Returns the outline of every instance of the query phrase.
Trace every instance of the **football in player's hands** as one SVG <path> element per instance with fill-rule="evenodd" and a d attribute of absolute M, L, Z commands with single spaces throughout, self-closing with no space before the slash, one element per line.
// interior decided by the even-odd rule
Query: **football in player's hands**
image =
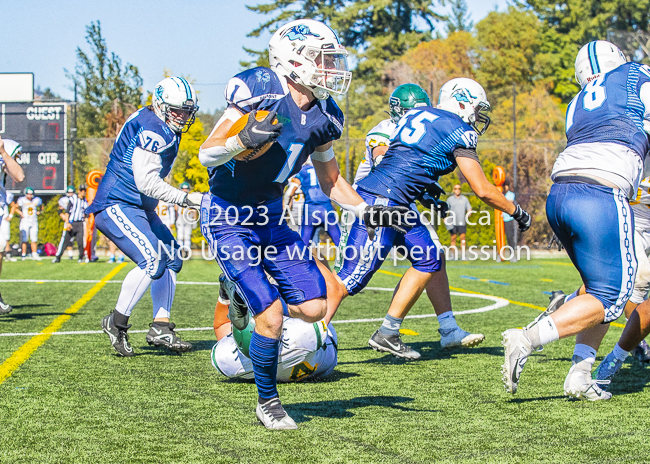
<path fill-rule="evenodd" d="M 237 136 L 241 144 L 245 150 L 233 158 L 238 161 L 250 161 L 259 157 L 271 148 L 275 140 L 281 133 L 283 126 L 277 119 L 277 113 L 274 111 L 254 110 L 237 120 L 228 133 L 226 137 Z"/>
<path fill-rule="evenodd" d="M 414 224 L 406 216 L 416 214 L 410 208 L 402 206 L 393 206 L 373 205 L 368 207 L 364 210 L 363 217 L 363 221 L 366 226 L 370 240 L 374 240 L 375 234 L 375 229 L 379 227 L 389 227 L 401 233 L 407 233 L 407 229 Z"/>
<path fill-rule="evenodd" d="M 518 224 L 520 231 L 525 231 L 529 229 L 532 223 L 532 220 L 528 212 L 525 211 L 520 205 L 516 205 L 515 211 L 512 216 Z"/>
<path fill-rule="evenodd" d="M 193 192 L 188 194 L 185 198 L 182 206 L 185 207 L 196 207 L 196 208 L 200 207 L 202 199 L 204 194 L 199 192 Z"/>

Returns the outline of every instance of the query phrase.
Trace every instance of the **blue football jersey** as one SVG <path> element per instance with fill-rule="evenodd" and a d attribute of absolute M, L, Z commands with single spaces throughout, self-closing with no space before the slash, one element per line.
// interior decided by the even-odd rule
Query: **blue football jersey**
<path fill-rule="evenodd" d="M 214 195 L 234 204 L 241 205 L 255 205 L 281 197 L 288 179 L 297 173 L 311 153 L 319 146 L 340 138 L 342 132 L 344 120 L 343 114 L 331 97 L 326 100 L 319 100 L 308 111 L 302 111 L 295 103 L 289 92 L 285 79 L 268 68 L 258 67 L 238 74 L 229 81 L 225 93 L 227 103 L 245 113 L 257 109 L 277 112 L 277 118 L 283 125 L 282 133 L 268 151 L 257 159 L 248 162 L 231 160 L 223 165 L 208 168 L 210 192 Z"/>
<path fill-rule="evenodd" d="M 326 206 L 326 207 L 331 208 L 331 200 L 323 192 L 318 181 L 314 167 L 308 164 L 304 164 L 296 177 L 301 183 L 301 189 L 305 198 L 305 204 L 318 205 Z"/>
<path fill-rule="evenodd" d="M 413 108 L 402 117 L 390 140 L 389 148 L 380 164 L 376 166 L 368 175 L 357 183 L 360 189 L 389 199 L 403 205 L 409 205 L 418 198 L 423 190 L 442 175 L 452 172 L 457 166 L 453 151 L 458 148 L 476 149 L 478 134 L 458 116 L 450 112 L 430 107 Z"/>
<path fill-rule="evenodd" d="M 580 93 L 572 100 L 567 109 L 566 122 L 567 146 L 584 143 L 601 142 L 612 142 L 627 146 L 644 158 L 650 148 L 648 137 L 642 128 L 646 109 L 640 98 L 640 90 L 642 85 L 650 81 L 650 67 L 630 61 L 588 83 Z"/>
<path fill-rule="evenodd" d="M 116 141 L 110 154 L 110 159 L 94 200 L 86 211 L 90 213 L 97 213 L 114 204 L 125 204 L 139 207 L 147 211 L 154 211 L 159 201 L 143 194 L 136 188 L 132 167 L 132 158 L 133 152 L 136 147 L 159 154 L 163 163 L 160 178 L 165 178 L 169 173 L 178 152 L 180 136 L 172 131 L 153 111 L 146 107 L 132 114 L 126 121 L 117 137 Z"/>

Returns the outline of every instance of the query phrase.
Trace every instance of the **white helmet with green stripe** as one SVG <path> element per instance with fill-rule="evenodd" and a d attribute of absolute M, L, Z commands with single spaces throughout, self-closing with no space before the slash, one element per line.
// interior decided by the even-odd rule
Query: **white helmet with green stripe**
<path fill-rule="evenodd" d="M 589 43 L 583 46 L 576 57 L 575 66 L 575 77 L 578 84 L 583 88 L 590 82 L 596 79 L 602 74 L 610 71 L 625 63 L 626 59 L 621 50 L 615 45 L 607 41 L 597 40 Z"/>
<path fill-rule="evenodd" d="M 152 106 L 155 114 L 169 126 L 176 133 L 186 132 L 193 123 L 195 119 L 195 115 L 198 110 L 198 100 L 197 95 L 191 84 L 181 77 L 169 77 L 158 83 L 154 91 L 152 98 Z"/>

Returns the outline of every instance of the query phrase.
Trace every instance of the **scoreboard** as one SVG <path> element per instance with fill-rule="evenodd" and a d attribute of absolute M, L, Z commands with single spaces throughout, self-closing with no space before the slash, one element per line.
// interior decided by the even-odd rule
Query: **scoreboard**
<path fill-rule="evenodd" d="M 67 104 L 60 102 L 28 102 L 26 103 L 0 103 L 0 136 L 4 139 L 12 139 L 20 143 L 23 149 L 23 154 L 17 161 L 23 168 L 25 175 L 24 181 L 20 183 L 14 182 L 8 175 L 6 179 L 6 189 L 15 193 L 21 192 L 27 187 L 33 188 L 37 194 L 57 194 L 64 193 L 67 185 L 68 169 L 67 148 Z"/>

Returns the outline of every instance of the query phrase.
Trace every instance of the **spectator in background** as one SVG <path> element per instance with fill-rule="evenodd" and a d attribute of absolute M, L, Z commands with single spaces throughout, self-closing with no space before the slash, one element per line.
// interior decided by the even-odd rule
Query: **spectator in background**
<path fill-rule="evenodd" d="M 516 234 L 517 225 L 513 219 L 510 215 L 506 213 L 502 213 L 504 223 L 505 233 L 507 244 L 515 250 L 517 245 Z M 509 182 L 505 181 L 503 185 L 505 198 L 512 203 L 515 204 L 515 193 L 509 190 Z M 512 262 L 516 262 L 517 260 L 515 252 L 514 251 L 510 260 Z"/>
<path fill-rule="evenodd" d="M 74 196 L 74 187 L 68 187 L 68 192 L 72 189 L 73 194 L 64 198 L 68 199 L 66 200 L 64 208 L 60 215 L 64 222 L 64 231 L 55 258 L 51 261 L 54 263 L 59 263 L 64 252 L 73 242 L 74 239 L 77 243 L 79 257 L 78 262 L 83 264 L 84 260 L 84 223 L 86 215 L 85 211 L 88 206 L 86 199 L 86 189 L 85 185 L 81 185 L 78 193 Z M 59 200 L 59 208 L 63 202 Z"/>
<path fill-rule="evenodd" d="M 7 139 L 3 140 L 0 136 L 0 173 L 3 174 L 0 178 L 0 208 L 4 208 L 6 204 L 12 204 L 13 195 L 8 196 L 6 191 L 5 184 L 7 175 L 16 182 L 23 182 L 25 177 L 22 167 L 18 164 L 16 159 L 22 154 L 22 147 L 15 141 Z M 7 314 L 13 310 L 12 306 L 5 303 L 0 294 L 0 315 Z M 4 256 L 4 244 L 0 250 L 0 273 L 2 269 L 2 263 Z"/>
<path fill-rule="evenodd" d="M 466 240 L 466 221 L 467 213 L 472 211 L 470 203 L 466 196 L 461 195 L 461 184 L 456 184 L 453 188 L 453 195 L 449 196 L 446 200 L 449 206 L 449 214 L 445 221 L 446 226 L 451 235 L 451 247 L 454 251 L 455 257 L 454 259 L 458 259 L 457 253 L 456 242 L 457 237 L 460 236 L 461 254 L 462 259 L 466 260 L 465 248 Z"/>
<path fill-rule="evenodd" d="M 16 203 L 17 207 L 14 212 L 17 211 L 21 217 L 19 228 L 21 236 L 22 250 L 22 260 L 26 259 L 27 240 L 31 241 L 31 258 L 35 260 L 40 260 L 37 250 L 38 234 L 38 217 L 42 211 L 42 198 L 34 196 L 34 189 L 28 186 L 24 191 L 25 195 L 19 198 Z"/>

